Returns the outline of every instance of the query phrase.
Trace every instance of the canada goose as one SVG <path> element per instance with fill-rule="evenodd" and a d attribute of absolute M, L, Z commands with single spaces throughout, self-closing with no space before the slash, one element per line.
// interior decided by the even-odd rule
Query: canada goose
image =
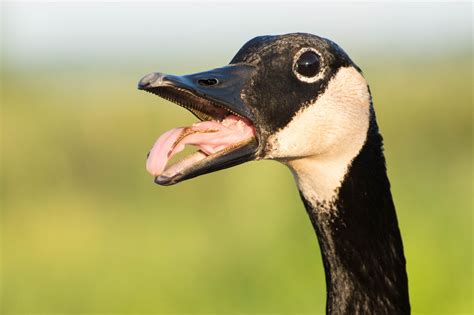
<path fill-rule="evenodd" d="M 227 66 L 204 72 L 181 76 L 153 73 L 147 75 L 140 80 L 138 88 L 160 96 L 189 110 L 202 121 L 188 127 L 172 129 L 161 136 L 150 151 L 146 168 L 154 176 L 157 184 L 168 185 L 252 160 L 269 159 L 277 160 L 289 167 L 294 176 L 302 199 L 317 235 L 322 254 L 327 286 L 327 299 L 326 310 L 328 314 L 410 314 L 407 277 L 402 242 L 385 166 L 382 137 L 379 133 L 369 88 L 360 70 L 342 49 L 332 41 L 311 34 L 294 33 L 278 36 L 263 36 L 252 39 L 243 46 Z M 199 150 L 171 166 L 166 165 L 172 156 L 183 149 L 186 144 L 195 145 Z"/>

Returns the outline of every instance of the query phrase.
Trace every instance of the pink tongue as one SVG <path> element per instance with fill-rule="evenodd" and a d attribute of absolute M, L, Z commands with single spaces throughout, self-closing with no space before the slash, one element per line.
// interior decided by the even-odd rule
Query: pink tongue
<path fill-rule="evenodd" d="M 189 159 L 189 163 L 179 162 L 180 169 L 199 160 L 204 158 L 208 155 L 215 153 L 232 145 L 243 141 L 255 136 L 255 131 L 250 123 L 234 115 L 229 115 L 222 122 L 214 121 L 208 121 L 196 123 L 189 127 L 172 129 L 161 135 L 155 143 L 149 154 L 146 165 L 147 171 L 154 176 L 159 176 L 164 170 L 169 160 L 176 154 L 182 151 L 187 144 L 196 146 L 203 152 L 200 154 L 194 154 L 193 158 Z"/>

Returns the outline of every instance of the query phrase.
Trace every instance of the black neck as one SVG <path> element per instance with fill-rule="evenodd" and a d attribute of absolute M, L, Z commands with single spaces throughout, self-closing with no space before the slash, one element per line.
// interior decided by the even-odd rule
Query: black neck
<path fill-rule="evenodd" d="M 385 160 L 383 155 L 382 142 L 373 113 L 372 114 L 367 140 L 361 151 L 354 160 L 338 192 L 338 198 L 330 204 L 331 211 L 327 211 L 327 205 L 313 205 L 301 194 L 304 203 L 318 237 L 325 269 L 327 288 L 327 314 L 410 314 L 410 307 L 408 293 L 408 286 L 402 242 L 390 189 L 390 184 L 386 174 Z"/>

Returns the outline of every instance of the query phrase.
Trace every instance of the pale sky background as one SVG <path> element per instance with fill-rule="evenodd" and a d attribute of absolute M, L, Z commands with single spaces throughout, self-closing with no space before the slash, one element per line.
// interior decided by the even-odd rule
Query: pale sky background
<path fill-rule="evenodd" d="M 29 66 L 37 64 L 81 64 L 90 62 L 107 64 L 112 63 L 131 64 L 140 63 L 150 58 L 165 58 L 174 57 L 212 59 L 221 58 L 216 64 L 227 62 L 246 41 L 257 35 L 286 33 L 299 31 L 313 33 L 334 40 L 352 55 L 356 53 L 370 56 L 380 54 L 393 55 L 397 54 L 414 55 L 420 57 L 472 49 L 472 2 L 424 2 L 420 3 L 398 2 L 293 2 L 227 3 L 172 3 L 128 2 L 113 3 L 101 2 L 8 2 L 2 2 L 2 40 L 3 62 L 10 66 Z"/>

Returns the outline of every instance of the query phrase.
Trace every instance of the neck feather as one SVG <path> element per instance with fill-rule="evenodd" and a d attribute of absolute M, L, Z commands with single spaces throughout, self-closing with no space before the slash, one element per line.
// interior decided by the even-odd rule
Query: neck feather
<path fill-rule="evenodd" d="M 370 124 L 365 142 L 357 155 L 346 169 L 342 182 L 331 200 L 316 200 L 306 186 L 304 191 L 300 189 L 301 196 L 317 235 L 322 254 L 327 284 L 327 314 L 410 314 L 408 286 L 402 242 L 390 189 L 390 184 L 386 174 L 385 161 L 382 150 L 382 138 L 379 134 L 373 111 L 371 111 Z M 295 174 L 297 179 L 303 174 Z"/>

